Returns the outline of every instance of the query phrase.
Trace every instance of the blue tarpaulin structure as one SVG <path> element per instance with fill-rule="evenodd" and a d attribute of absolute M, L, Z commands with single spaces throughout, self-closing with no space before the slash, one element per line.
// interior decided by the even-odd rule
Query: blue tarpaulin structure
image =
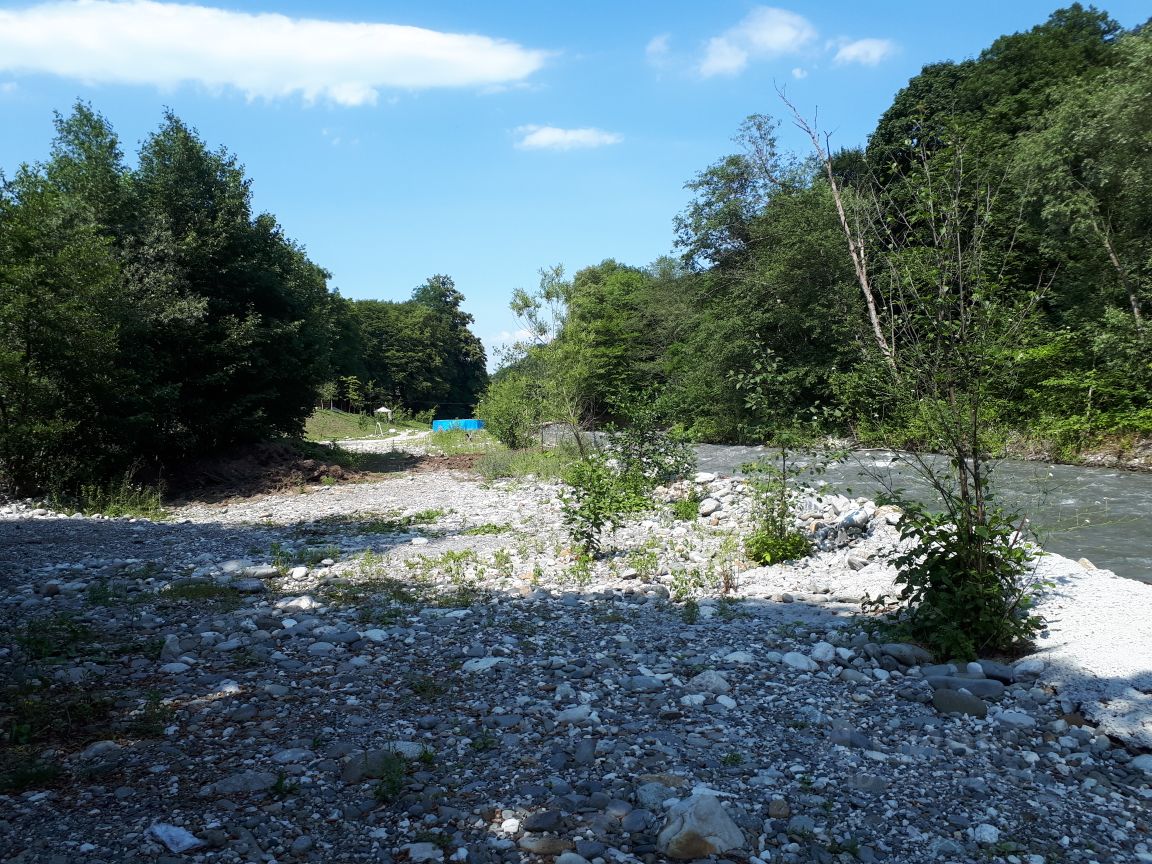
<path fill-rule="evenodd" d="M 446 419 L 432 421 L 432 432 L 445 431 L 455 429 L 460 429 L 472 431 L 484 428 L 484 424 L 482 420 L 476 419 Z"/>

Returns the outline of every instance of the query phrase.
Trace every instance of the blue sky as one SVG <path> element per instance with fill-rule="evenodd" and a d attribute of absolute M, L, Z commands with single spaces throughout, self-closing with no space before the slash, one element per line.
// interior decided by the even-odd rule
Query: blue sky
<path fill-rule="evenodd" d="M 775 84 L 833 133 L 833 146 L 860 145 L 894 95 L 926 63 L 975 56 L 998 36 L 1040 24 L 1062 3 L 1031 0 L 972 0 L 962 3 L 828 1 L 771 6 L 733 0 L 599 2 L 354 2 L 350 0 L 265 0 L 177 5 L 146 0 L 79 0 L 48 3 L 0 2 L 0 170 L 47 157 L 54 110 L 65 112 L 80 97 L 110 119 L 130 157 L 169 106 L 213 147 L 224 145 L 247 167 L 256 209 L 271 211 L 348 298 L 403 299 L 430 274 L 454 277 L 489 352 L 517 329 L 506 305 L 513 287 L 535 287 L 538 268 L 562 262 L 569 273 L 606 258 L 641 266 L 673 250 L 672 219 L 688 200 L 682 184 L 732 149 L 730 138 L 748 113 L 784 115 Z M 1115 0 L 1103 7 L 1126 28 L 1152 15 L 1146 0 Z M 785 122 L 780 133 L 784 146 L 802 151 L 806 142 Z"/>

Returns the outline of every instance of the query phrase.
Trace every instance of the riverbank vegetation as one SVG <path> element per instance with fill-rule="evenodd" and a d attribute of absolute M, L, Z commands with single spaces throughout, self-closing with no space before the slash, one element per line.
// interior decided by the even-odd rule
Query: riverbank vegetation
<path fill-rule="evenodd" d="M 484 351 L 460 305 L 463 297 L 448 276 L 432 276 L 404 302 L 348 301 L 328 286 L 329 275 L 288 237 L 272 215 L 251 210 L 250 181 L 233 155 L 222 149 L 214 151 L 172 112 L 141 145 L 135 166 L 128 166 L 111 126 L 87 104 L 77 104 L 69 116 L 56 116 L 57 135 L 47 162 L 23 165 L 0 185 L 0 483 L 7 492 L 74 494 L 85 485 L 123 478 L 126 471 L 154 481 L 171 464 L 275 436 L 301 434 L 308 413 L 320 402 L 357 412 L 378 404 L 414 412 L 466 412 L 486 383 Z"/>
<path fill-rule="evenodd" d="M 1152 435 L 1152 378 L 1146 321 L 1152 283 L 1152 29 L 1125 32 L 1103 13 L 1073 5 L 1028 32 L 1002 37 L 975 59 L 929 65 L 897 95 L 863 148 L 827 151 L 829 140 L 786 101 L 776 101 L 782 121 L 809 127 L 816 152 L 786 153 L 778 145 L 779 120 L 755 114 L 737 131 L 734 149 L 688 182 L 694 198 L 675 221 L 680 256 L 641 267 L 608 260 L 565 277 L 556 268 L 544 269 L 538 291 L 517 293 L 513 305 L 532 337 L 498 374 L 482 408 L 507 440 L 523 441 L 540 415 L 595 424 L 619 419 L 612 406 L 622 394 L 656 386 L 661 416 L 699 441 L 758 442 L 803 429 L 872 445 L 945 450 L 951 442 L 939 408 L 951 397 L 935 361 L 960 329 L 979 342 L 979 368 L 953 368 L 950 373 L 981 376 L 978 422 L 991 452 L 1003 452 L 1010 440 L 1064 459 L 1107 441 L 1124 442 Z M 907 386 L 910 366 L 923 386 Z"/>

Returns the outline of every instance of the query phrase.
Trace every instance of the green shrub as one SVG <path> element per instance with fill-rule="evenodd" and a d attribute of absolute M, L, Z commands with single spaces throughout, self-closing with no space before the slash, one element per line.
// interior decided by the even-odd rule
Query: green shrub
<path fill-rule="evenodd" d="M 442 455 L 458 455 L 482 452 L 490 446 L 489 436 L 483 431 L 478 432 L 461 429 L 448 429 L 431 432 L 426 439 L 428 452 L 434 451 Z"/>
<path fill-rule="evenodd" d="M 94 483 L 80 485 L 75 495 L 53 495 L 53 506 L 59 509 L 74 509 L 87 515 L 100 514 L 109 517 L 132 517 L 158 520 L 166 517 L 162 504 L 162 487 L 133 483 L 133 471 L 124 474 L 120 480 L 104 484 Z"/>
<path fill-rule="evenodd" d="M 697 517 L 700 503 L 696 497 L 674 501 L 672 504 L 672 510 L 676 519 L 682 521 L 692 521 Z"/>
<path fill-rule="evenodd" d="M 564 477 L 571 490 L 565 495 L 562 507 L 563 519 L 573 540 L 578 544 L 585 555 L 592 556 L 600 551 L 600 535 L 606 529 L 611 530 L 621 525 L 626 514 L 645 509 L 650 503 L 641 488 L 616 472 L 602 454 L 592 454 L 586 459 L 574 463 Z"/>
<path fill-rule="evenodd" d="M 542 419 L 538 387 L 529 376 L 515 373 L 509 373 L 492 382 L 476 408 L 476 416 L 484 421 L 486 429 L 499 441 L 513 450 L 527 448 L 533 444 L 534 434 Z"/>
<path fill-rule="evenodd" d="M 915 546 L 892 561 L 899 571 L 895 583 L 903 586 L 894 601 L 882 596 L 866 605 L 873 610 L 898 605 L 887 626 L 899 638 L 924 644 L 939 657 L 967 659 L 995 652 L 1018 651 L 1043 627 L 1043 619 L 1031 612 L 1042 584 L 1032 577 L 1032 552 L 1026 547 L 1014 523 L 1003 513 L 992 509 L 957 520 L 910 505 L 900 523 L 902 539 L 915 541 Z"/>
<path fill-rule="evenodd" d="M 768 565 L 805 557 L 811 552 L 812 544 L 808 538 L 796 531 L 787 532 L 781 535 L 766 529 L 759 529 L 745 540 L 745 552 L 752 561 L 762 565 Z"/>
<path fill-rule="evenodd" d="M 683 478 L 694 470 L 696 463 L 695 451 L 688 436 L 679 429 L 669 430 L 662 425 L 657 411 L 655 394 L 648 392 L 621 399 L 615 407 L 618 413 L 626 419 L 626 425 L 621 428 L 610 428 L 605 450 L 616 462 L 620 474 L 647 491 L 659 484 Z"/>

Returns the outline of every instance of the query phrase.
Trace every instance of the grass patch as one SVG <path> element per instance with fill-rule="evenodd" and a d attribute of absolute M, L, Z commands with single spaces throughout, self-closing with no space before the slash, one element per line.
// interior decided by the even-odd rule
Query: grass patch
<path fill-rule="evenodd" d="M 470 536 L 499 535 L 512 530 L 512 526 L 505 524 L 486 523 L 482 525 L 467 529 L 462 532 L 463 535 Z"/>
<path fill-rule="evenodd" d="M 74 511 L 89 515 L 99 514 L 111 518 L 127 517 L 142 518 L 158 521 L 168 517 L 162 505 L 163 488 L 159 485 L 149 486 L 132 482 L 133 472 L 128 472 L 120 480 L 103 484 L 96 483 L 81 485 L 75 493 L 70 495 L 57 493 L 52 496 L 50 501 L 52 508 L 58 511 Z"/>
<path fill-rule="evenodd" d="M 449 429 L 431 432 L 425 440 L 427 452 L 448 456 L 478 453 L 482 453 L 497 445 L 494 439 L 484 430 Z"/>
<path fill-rule="evenodd" d="M 331 409 L 316 409 L 307 420 L 305 426 L 305 437 L 311 441 L 325 441 L 377 437 L 390 437 L 397 433 L 388 433 L 388 429 L 426 431 L 430 428 L 429 424 L 410 419 L 395 417 L 393 421 L 381 420 L 381 426 L 385 431 L 383 436 L 376 436 L 376 417 L 370 414 L 357 414 Z"/>
<path fill-rule="evenodd" d="M 112 715 L 113 701 L 104 695 L 76 686 L 59 685 L 39 690 L 23 690 L 6 694 L 0 717 L 0 735 L 7 744 L 18 746 L 38 745 L 58 741 L 73 741 L 84 736 L 85 730 L 108 721 Z"/>
<path fill-rule="evenodd" d="M 0 794 L 10 794 L 51 786 L 60 780 L 64 770 L 54 762 L 44 760 L 29 748 L 13 748 L 6 751 L 0 751 L 4 757 L 4 764 L 0 771 Z"/>
<path fill-rule="evenodd" d="M 410 469 L 419 463 L 419 458 L 410 453 L 400 451 L 383 453 L 367 452 L 357 452 L 328 443 L 299 439 L 285 439 L 302 458 L 311 459 L 328 464 L 334 464 L 347 471 L 356 472 L 395 473 Z"/>
<path fill-rule="evenodd" d="M 217 611 L 227 611 L 239 608 L 244 603 L 244 595 L 232 587 L 211 582 L 185 582 L 172 584 L 156 596 L 161 602 L 209 604 Z"/>
<path fill-rule="evenodd" d="M 674 517 L 679 521 L 693 521 L 697 518 L 699 509 L 699 500 L 695 498 L 690 498 L 674 501 L 671 506 Z"/>
<path fill-rule="evenodd" d="M 306 528 L 301 529 L 298 533 L 303 536 L 320 536 L 332 530 L 338 530 L 344 533 L 351 530 L 363 534 L 381 534 L 385 535 L 406 533 L 415 526 L 432 524 L 448 513 L 441 509 L 428 509 L 404 516 L 397 513 L 373 513 L 337 514 L 319 519 Z"/>
<path fill-rule="evenodd" d="M 94 634 L 90 627 L 69 615 L 62 614 L 44 618 L 28 620 L 15 635 L 13 640 L 29 662 L 54 661 L 64 661 L 89 653 Z"/>
<path fill-rule="evenodd" d="M 520 478 L 531 476 L 540 479 L 561 479 L 566 471 L 580 458 L 577 450 L 572 445 L 562 445 L 546 449 L 511 450 L 503 447 L 493 447 L 485 451 L 473 469 L 488 480 L 503 478 Z"/>

